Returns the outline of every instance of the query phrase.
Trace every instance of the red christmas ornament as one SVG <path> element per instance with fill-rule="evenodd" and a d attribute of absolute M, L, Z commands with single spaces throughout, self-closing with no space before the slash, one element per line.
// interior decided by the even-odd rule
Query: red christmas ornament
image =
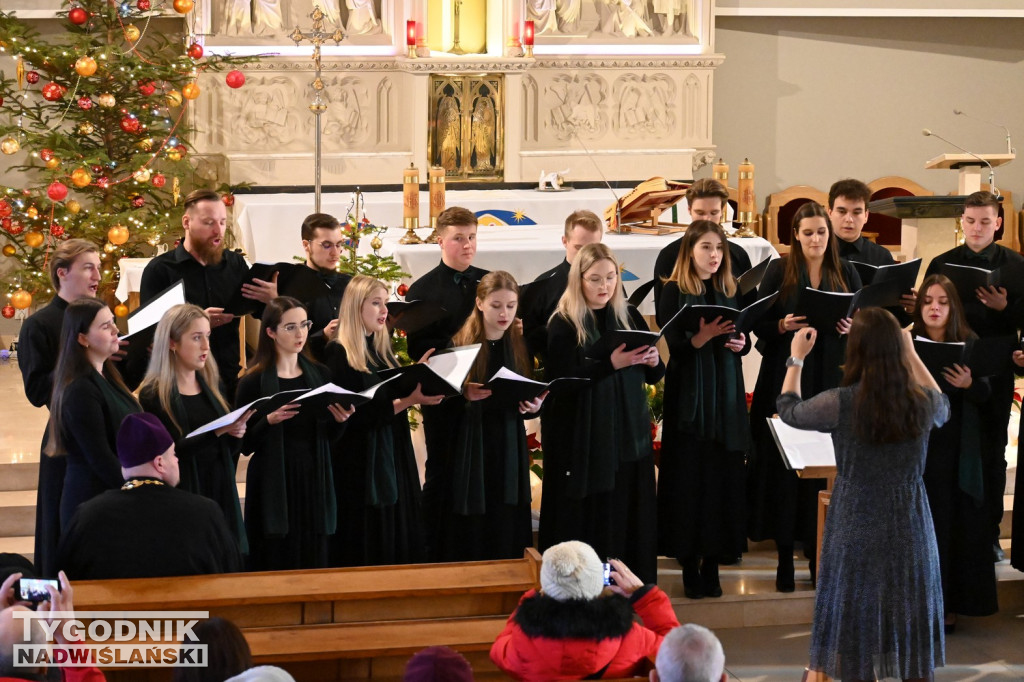
<path fill-rule="evenodd" d="M 97 164 L 94 164 L 90 166 L 91 170 L 94 175 L 98 174 L 102 172 L 102 166 L 101 166 Z"/>
<path fill-rule="evenodd" d="M 105 176 L 100 176 L 96 182 L 97 186 L 101 189 L 105 189 L 109 188 L 110 184 L 109 178 Z"/>
<path fill-rule="evenodd" d="M 0 312 L 4 318 L 10 319 L 14 317 L 16 311 L 14 307 L 10 305 L 5 305 Z"/>
<path fill-rule="evenodd" d="M 147 80 L 143 81 L 139 81 L 138 86 L 139 92 L 145 96 L 151 96 L 156 91 L 156 87 L 155 83 L 151 80 Z"/>
<path fill-rule="evenodd" d="M 230 207 L 234 205 L 235 199 L 233 194 L 228 193 L 222 196 L 222 201 L 226 207 Z"/>
<path fill-rule="evenodd" d="M 0 199 L 0 218 L 8 218 L 12 214 L 13 210 L 11 206 L 6 200 Z"/>
<path fill-rule="evenodd" d="M 57 223 L 52 223 L 50 227 L 50 233 L 53 237 L 58 238 L 62 237 L 65 232 L 64 227 Z"/>
<path fill-rule="evenodd" d="M 56 101 L 62 98 L 66 91 L 65 87 L 55 82 L 52 81 L 43 86 L 42 92 L 43 97 L 48 101 Z"/>
<path fill-rule="evenodd" d="M 178 144 L 174 149 L 179 153 L 182 158 L 186 156 L 187 152 L 187 147 L 183 144 Z"/>
<path fill-rule="evenodd" d="M 4 229 L 13 236 L 17 236 L 23 233 L 24 229 L 23 223 L 16 222 L 12 222 L 9 227 L 5 225 Z M 10 220 L 9 218 L 4 220 Z"/>
<path fill-rule="evenodd" d="M 87 11 L 80 7 L 74 7 L 69 11 L 68 16 L 69 21 L 76 25 L 83 25 L 88 21 L 89 15 Z"/>
<path fill-rule="evenodd" d="M 26 81 L 30 84 L 35 84 L 39 82 L 40 77 L 39 73 L 34 70 L 29 70 L 25 75 Z"/>
<path fill-rule="evenodd" d="M 132 207 L 137 209 L 142 207 L 145 203 L 145 199 L 140 195 L 133 195 L 130 200 Z"/>
<path fill-rule="evenodd" d="M 135 134 L 139 132 L 141 125 L 137 118 L 133 115 L 128 114 L 121 118 L 120 125 L 121 129 L 126 133 Z"/>
<path fill-rule="evenodd" d="M 191 58 L 195 60 L 202 59 L 204 52 L 204 48 L 198 43 L 192 43 L 187 50 L 187 55 Z"/>
<path fill-rule="evenodd" d="M 2 106 L 4 101 L 2 96 L 0 96 L 0 106 Z"/>
<path fill-rule="evenodd" d="M 138 0 L 136 5 L 139 10 L 144 12 L 150 10 L 151 6 L 150 0 Z"/>
<path fill-rule="evenodd" d="M 54 156 L 54 152 L 51 149 L 45 148 L 40 151 L 40 157 L 42 161 L 47 162 L 51 160 Z"/>
<path fill-rule="evenodd" d="M 62 201 L 67 197 L 68 189 L 66 185 L 58 181 L 55 181 L 49 185 L 47 192 L 48 196 L 54 201 Z"/>
<path fill-rule="evenodd" d="M 157 173 L 152 176 L 151 181 L 152 185 L 157 188 L 161 188 L 166 184 L 166 178 L 163 174 Z"/>
<path fill-rule="evenodd" d="M 79 108 L 83 110 L 90 110 L 93 106 L 93 102 L 89 96 L 83 96 L 78 99 L 77 103 Z"/>
<path fill-rule="evenodd" d="M 9 232 L 12 226 L 13 222 L 8 216 L 4 218 L 0 219 L 0 225 L 4 230 Z"/>
<path fill-rule="evenodd" d="M 403 283 L 398 286 L 397 291 L 398 295 L 403 297 L 407 294 L 409 286 Z"/>
<path fill-rule="evenodd" d="M 225 80 L 228 86 L 236 89 L 242 87 L 245 82 L 245 76 L 241 71 L 233 70 L 226 74 Z"/>

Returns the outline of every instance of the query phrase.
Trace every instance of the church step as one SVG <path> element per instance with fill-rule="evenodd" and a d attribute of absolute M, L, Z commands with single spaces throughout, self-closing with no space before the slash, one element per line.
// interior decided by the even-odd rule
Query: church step
<path fill-rule="evenodd" d="M 38 475 L 39 463 L 35 462 L 17 462 L 0 464 L 0 491 L 35 490 L 38 484 Z"/>
<path fill-rule="evenodd" d="M 34 557 L 34 538 L 30 535 L 28 536 L 0 537 L 0 553 L 8 553 L 19 554 L 32 561 Z"/>
<path fill-rule="evenodd" d="M 36 493 L 34 489 L 30 490 L 4 491 L 0 493 L 0 537 L 25 536 L 33 536 L 35 526 L 35 511 Z"/>

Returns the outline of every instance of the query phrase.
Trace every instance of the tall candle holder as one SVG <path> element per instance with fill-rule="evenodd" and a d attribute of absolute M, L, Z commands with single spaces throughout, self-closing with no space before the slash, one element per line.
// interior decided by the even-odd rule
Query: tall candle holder
<path fill-rule="evenodd" d="M 738 168 L 738 190 L 739 196 L 737 212 L 737 221 L 741 226 L 735 236 L 749 238 L 758 236 L 751 226 L 756 222 L 755 204 L 756 200 L 754 189 L 754 165 L 746 157 Z"/>
<path fill-rule="evenodd" d="M 403 170 L 403 225 L 407 232 L 399 241 L 400 244 L 420 244 L 424 241 L 416 235 L 415 231 L 418 227 L 419 209 L 419 171 L 411 162 L 409 168 Z"/>
<path fill-rule="evenodd" d="M 445 191 L 445 182 L 446 172 L 444 168 L 439 166 L 431 166 L 428 171 L 429 196 L 430 208 L 430 223 L 432 230 L 430 234 L 424 241 L 427 243 L 438 243 L 439 239 L 437 232 L 437 220 L 439 216 L 445 209 L 446 202 Z"/>

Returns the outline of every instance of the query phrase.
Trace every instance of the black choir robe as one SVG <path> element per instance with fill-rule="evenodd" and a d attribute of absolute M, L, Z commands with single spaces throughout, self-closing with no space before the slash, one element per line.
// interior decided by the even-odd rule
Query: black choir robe
<path fill-rule="evenodd" d="M 681 237 L 670 243 L 660 251 L 656 259 L 653 274 L 654 282 L 654 299 L 657 308 L 657 302 L 661 300 L 661 293 L 665 285 L 663 280 L 670 277 L 676 263 L 683 238 Z M 752 267 L 750 259 L 743 248 L 731 241 L 727 241 L 730 257 L 730 266 L 732 275 L 737 278 Z M 659 324 L 663 324 L 666 320 L 661 317 L 659 311 L 656 317 Z"/>
<path fill-rule="evenodd" d="M 335 566 L 355 566 L 417 563 L 426 560 L 426 551 L 421 521 L 421 492 L 407 409 L 395 414 L 392 395 L 381 389 L 370 402 L 360 405 L 346 423 L 344 432 L 332 448 L 332 466 L 338 505 L 337 531 L 330 541 L 330 565 Z M 378 372 L 386 367 L 386 363 L 371 352 L 374 362 L 365 373 L 350 367 L 344 346 L 330 342 L 326 347 L 327 364 L 333 382 L 351 391 L 362 391 L 379 383 Z M 367 337 L 368 347 L 372 337 Z"/>
<path fill-rule="evenodd" d="M 60 334 L 68 302 L 56 295 L 48 304 L 38 310 L 24 321 L 19 335 L 18 358 L 26 397 L 33 406 L 49 408 L 52 395 L 53 374 L 59 353 Z M 48 426 L 42 436 L 37 491 L 34 554 L 34 561 L 38 574 L 46 576 L 57 575 L 56 552 L 60 531 L 60 502 L 66 467 L 66 458 L 62 456 L 50 457 L 44 454 L 48 438 Z"/>
<path fill-rule="evenodd" d="M 787 471 L 765 419 L 777 413 L 776 404 L 786 372 L 785 362 L 789 355 L 793 332 L 779 333 L 779 320 L 795 310 L 797 293 L 787 299 L 779 298 L 755 326 L 753 330 L 762 359 L 750 411 L 752 444 L 747 467 L 747 536 L 754 541 L 773 539 L 780 545 L 792 546 L 795 541 L 803 541 L 805 555 L 809 558 L 814 555 L 817 523 L 817 493 L 824 488 L 824 480 L 799 479 L 793 471 Z M 819 330 L 815 347 L 805 360 L 801 381 L 801 394 L 805 400 L 826 389 L 837 387 L 841 381 L 846 339 L 833 330 Z M 780 291 L 786 258 L 780 258 L 769 264 L 758 293 L 761 298 Z M 854 267 L 845 260 L 841 260 L 842 273 L 851 293 L 861 289 L 861 280 Z M 797 290 L 810 284 L 805 271 L 800 277 Z M 828 290 L 823 280 L 819 289 Z"/>
<path fill-rule="evenodd" d="M 144 410 L 157 416 L 174 438 L 180 476 L 179 489 L 202 495 L 218 504 L 242 554 L 249 553 L 236 482 L 236 471 L 242 440 L 229 435 L 217 436 L 211 431 L 189 438 L 186 434 L 226 413 L 202 378 L 197 376 L 201 390 L 198 398 L 203 404 L 203 419 L 187 410 L 184 399 L 175 386 L 171 395 L 171 406 L 177 426 L 161 405 L 155 390 L 145 390 L 138 396 Z"/>
<path fill-rule="evenodd" d="M 664 412 L 658 488 L 658 509 L 659 553 L 682 560 L 699 557 L 739 556 L 745 546 L 745 455 L 749 445 L 749 425 L 745 398 L 741 358 L 750 348 L 749 336 L 742 354 L 725 348 L 726 336 L 715 337 L 698 349 L 691 344 L 693 332 L 668 333 L 666 338 L 670 353 L 665 379 Z M 738 307 L 737 298 L 712 290 L 711 280 L 706 280 L 704 295 L 683 295 L 674 281 L 666 283 L 659 304 L 661 318 L 669 319 L 685 305 L 719 305 Z"/>
<path fill-rule="evenodd" d="M 411 284 L 406 295 L 406 301 L 428 300 L 437 302 L 448 312 L 448 316 L 408 335 L 408 353 L 415 362 L 429 349 L 441 350 L 449 346 L 452 338 L 469 316 L 475 304 L 477 284 L 488 271 L 472 266 L 460 273 L 441 262 L 438 266 Z M 427 453 L 422 499 L 424 522 L 429 553 L 433 553 L 434 535 L 441 502 L 440 478 L 443 474 L 440 467 L 440 458 L 447 457 L 445 435 L 433 426 L 439 406 L 423 406 L 421 410 Z"/>
<path fill-rule="evenodd" d="M 325 294 L 310 300 L 302 301 L 307 310 L 308 317 L 313 323 L 308 340 L 309 350 L 319 362 L 325 362 L 325 348 L 329 340 L 324 335 L 323 330 L 331 322 L 337 319 L 339 307 L 348 283 L 351 279 L 350 275 L 338 272 L 315 269 L 316 274 L 329 291 Z M 306 263 L 281 263 L 282 268 L 309 268 Z M 281 295 L 288 295 L 284 291 Z"/>
<path fill-rule="evenodd" d="M 895 259 L 888 249 L 861 236 L 857 240 L 850 242 L 840 238 L 836 240 L 840 257 L 852 262 L 860 262 L 875 266 L 881 266 L 895 263 Z"/>
<path fill-rule="evenodd" d="M 542 411 L 542 437 L 544 468 L 540 539 L 541 550 L 568 539 L 588 542 L 601 556 L 621 558 L 645 583 L 656 581 L 656 497 L 651 424 L 645 384 L 654 384 L 666 373 L 663 362 L 654 367 L 636 366 L 614 370 L 609 359 L 598 362 L 586 358 L 586 348 L 600 337 L 604 331 L 616 328 L 616 320 L 606 309 L 594 311 L 594 327 L 588 331 L 588 343 L 580 345 L 574 328 L 563 317 L 552 318 L 548 328 L 547 381 L 562 376 L 590 377 L 591 385 L 575 392 L 549 396 Z M 646 324 L 635 308 L 629 307 L 631 328 L 648 329 Z"/>
<path fill-rule="evenodd" d="M 529 307 L 525 307 L 520 313 L 523 323 L 523 331 L 528 350 L 531 357 L 546 355 L 547 335 L 547 324 L 567 286 L 569 272 L 571 265 L 568 261 L 563 259 L 562 263 L 538 276 L 529 286 Z M 520 306 L 527 297 L 522 295 L 520 302 Z"/>
<path fill-rule="evenodd" d="M 1006 470 L 1005 449 L 1007 442 L 1007 430 L 1014 389 L 1012 357 L 1007 356 L 1004 370 L 989 378 L 992 391 L 990 398 L 981 410 L 982 428 L 982 456 L 985 484 L 985 497 L 990 519 L 989 539 L 993 544 L 998 542 L 1000 524 L 1003 514 L 1003 493 L 1006 483 Z M 1024 324 L 1024 298 L 1010 294 L 1007 300 L 1007 307 L 1001 311 L 994 310 L 981 303 L 976 296 L 965 297 L 962 301 L 968 325 L 981 339 L 1004 336 L 1017 338 L 1018 331 Z M 994 242 L 977 254 L 965 244 L 954 248 L 935 257 L 928 266 L 926 276 L 940 272 L 940 266 L 945 263 L 970 266 L 991 270 L 1024 261 L 1023 256 Z"/>
<path fill-rule="evenodd" d="M 166 485 L 153 478 L 140 477 L 128 480 L 139 485 L 129 490 L 110 490 L 81 505 L 62 534 L 59 550 L 59 564 L 72 581 L 89 580 L 164 577 L 239 572 L 242 568 L 238 546 L 218 506 L 207 498 Z"/>

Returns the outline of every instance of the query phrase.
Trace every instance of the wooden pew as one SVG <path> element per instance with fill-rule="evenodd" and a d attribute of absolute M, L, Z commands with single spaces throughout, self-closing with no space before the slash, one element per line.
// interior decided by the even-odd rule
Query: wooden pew
<path fill-rule="evenodd" d="M 540 555 L 532 547 L 518 560 L 255 573 L 151 579 L 75 582 L 75 608 L 80 611 L 200 610 L 232 620 L 243 630 L 257 664 L 281 665 L 302 681 L 319 681 L 400 678 L 405 663 L 414 652 L 432 645 L 446 645 L 461 652 L 485 678 L 501 678 L 487 656 L 491 645 L 524 592 L 539 585 Z M 170 669 L 136 670 L 105 670 L 109 680 L 169 681 Z"/>

